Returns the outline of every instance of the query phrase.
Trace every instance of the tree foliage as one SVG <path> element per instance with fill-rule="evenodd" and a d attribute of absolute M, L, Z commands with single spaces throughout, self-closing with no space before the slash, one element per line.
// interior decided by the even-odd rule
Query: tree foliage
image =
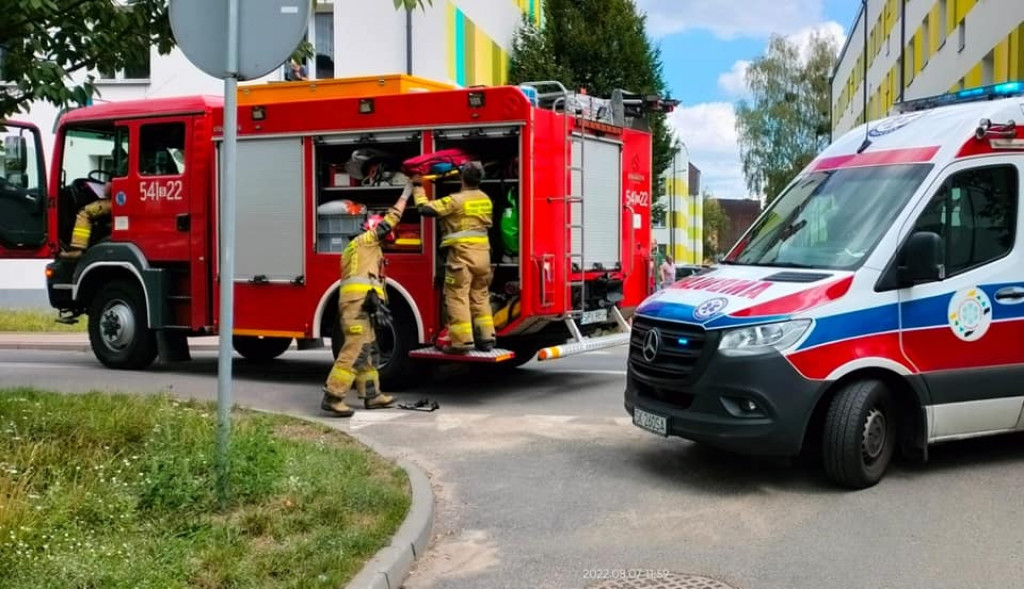
<path fill-rule="evenodd" d="M 167 55 L 176 46 L 169 22 L 167 0 L 2 0 L 0 11 L 0 80 L 7 82 L 7 87 L 0 89 L 0 120 L 26 108 L 32 101 L 42 100 L 63 108 L 69 104 L 84 105 L 97 93 L 92 75 L 72 77 L 76 72 L 117 71 L 146 63 L 154 46 L 160 55 Z M 433 4 L 433 0 L 393 0 L 396 8 L 412 10 Z"/>
<path fill-rule="evenodd" d="M 645 33 L 646 17 L 638 11 L 633 0 L 544 0 L 545 25 L 539 30 L 528 18 L 524 19 L 514 38 L 509 72 L 510 82 L 516 84 L 533 80 L 558 80 L 570 89 L 585 88 L 591 95 L 609 96 L 615 88 L 646 94 L 666 95 L 666 84 L 663 78 L 660 50 L 650 42 Z M 654 174 L 657 179 L 667 169 L 676 150 L 664 113 L 652 113 L 651 123 L 654 140 Z"/>
<path fill-rule="evenodd" d="M 737 109 L 737 126 L 743 171 L 748 188 L 752 193 L 765 195 L 769 204 L 800 171 L 828 144 L 830 136 L 830 98 L 828 77 L 836 61 L 837 49 L 835 39 L 814 33 L 812 37 L 806 60 L 802 58 L 798 47 L 784 38 L 773 35 L 766 54 L 753 62 L 746 72 L 746 83 L 752 98 L 741 102 Z"/>
<path fill-rule="evenodd" d="M 731 245 L 721 243 L 729 228 L 729 220 L 718 200 L 711 194 L 706 192 L 702 195 L 703 203 L 703 246 L 705 259 L 713 259 L 726 252 L 722 251 Z"/>

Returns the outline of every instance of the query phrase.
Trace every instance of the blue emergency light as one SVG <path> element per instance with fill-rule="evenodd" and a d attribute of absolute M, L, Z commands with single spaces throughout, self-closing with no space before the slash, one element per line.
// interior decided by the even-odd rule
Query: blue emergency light
<path fill-rule="evenodd" d="M 957 92 L 928 97 L 906 101 L 894 105 L 895 111 L 899 113 L 904 113 L 924 110 L 948 105 L 999 99 L 1024 95 L 1024 82 L 1018 81 L 1013 81 L 961 90 Z"/>

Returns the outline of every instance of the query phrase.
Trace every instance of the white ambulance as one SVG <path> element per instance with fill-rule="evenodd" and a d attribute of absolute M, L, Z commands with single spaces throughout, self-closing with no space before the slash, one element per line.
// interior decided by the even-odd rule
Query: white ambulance
<path fill-rule="evenodd" d="M 1007 83 L 901 104 L 899 114 L 850 131 L 809 164 L 749 229 L 716 269 L 683 279 L 647 299 L 636 312 L 631 335 L 625 405 L 635 425 L 662 436 L 676 436 L 739 453 L 788 456 L 809 452 L 819 455 L 829 479 L 849 488 L 871 487 L 881 479 L 896 451 L 924 461 L 932 443 L 1024 430 L 1024 238 L 1024 216 L 1020 212 L 1024 158 L 1024 90 L 1024 83 Z"/>

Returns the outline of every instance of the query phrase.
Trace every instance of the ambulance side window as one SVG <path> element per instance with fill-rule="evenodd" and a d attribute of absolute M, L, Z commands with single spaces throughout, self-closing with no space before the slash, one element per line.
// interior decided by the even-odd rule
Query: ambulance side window
<path fill-rule="evenodd" d="M 185 124 L 181 122 L 146 124 L 140 127 L 140 135 L 139 148 L 140 152 L 139 165 L 139 175 L 144 176 L 174 176 L 183 175 L 185 168 Z"/>
<path fill-rule="evenodd" d="M 1015 166 L 1002 165 L 969 170 L 955 174 L 947 180 L 915 224 L 915 231 L 927 231 L 937 233 L 942 239 L 947 278 L 986 264 L 1003 257 L 1011 251 L 1015 241 L 1018 200 L 1018 174 Z"/>

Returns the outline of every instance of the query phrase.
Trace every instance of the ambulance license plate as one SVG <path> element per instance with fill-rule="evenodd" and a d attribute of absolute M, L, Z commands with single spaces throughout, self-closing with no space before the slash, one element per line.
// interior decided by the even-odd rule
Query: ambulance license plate
<path fill-rule="evenodd" d="M 634 425 L 651 432 L 667 438 L 667 418 L 658 415 L 652 414 L 637 408 L 634 408 L 633 421 Z"/>
<path fill-rule="evenodd" d="M 608 309 L 603 309 L 599 310 L 583 312 L 581 320 L 581 325 L 587 325 L 595 323 L 599 323 L 607 321 L 608 315 Z"/>

